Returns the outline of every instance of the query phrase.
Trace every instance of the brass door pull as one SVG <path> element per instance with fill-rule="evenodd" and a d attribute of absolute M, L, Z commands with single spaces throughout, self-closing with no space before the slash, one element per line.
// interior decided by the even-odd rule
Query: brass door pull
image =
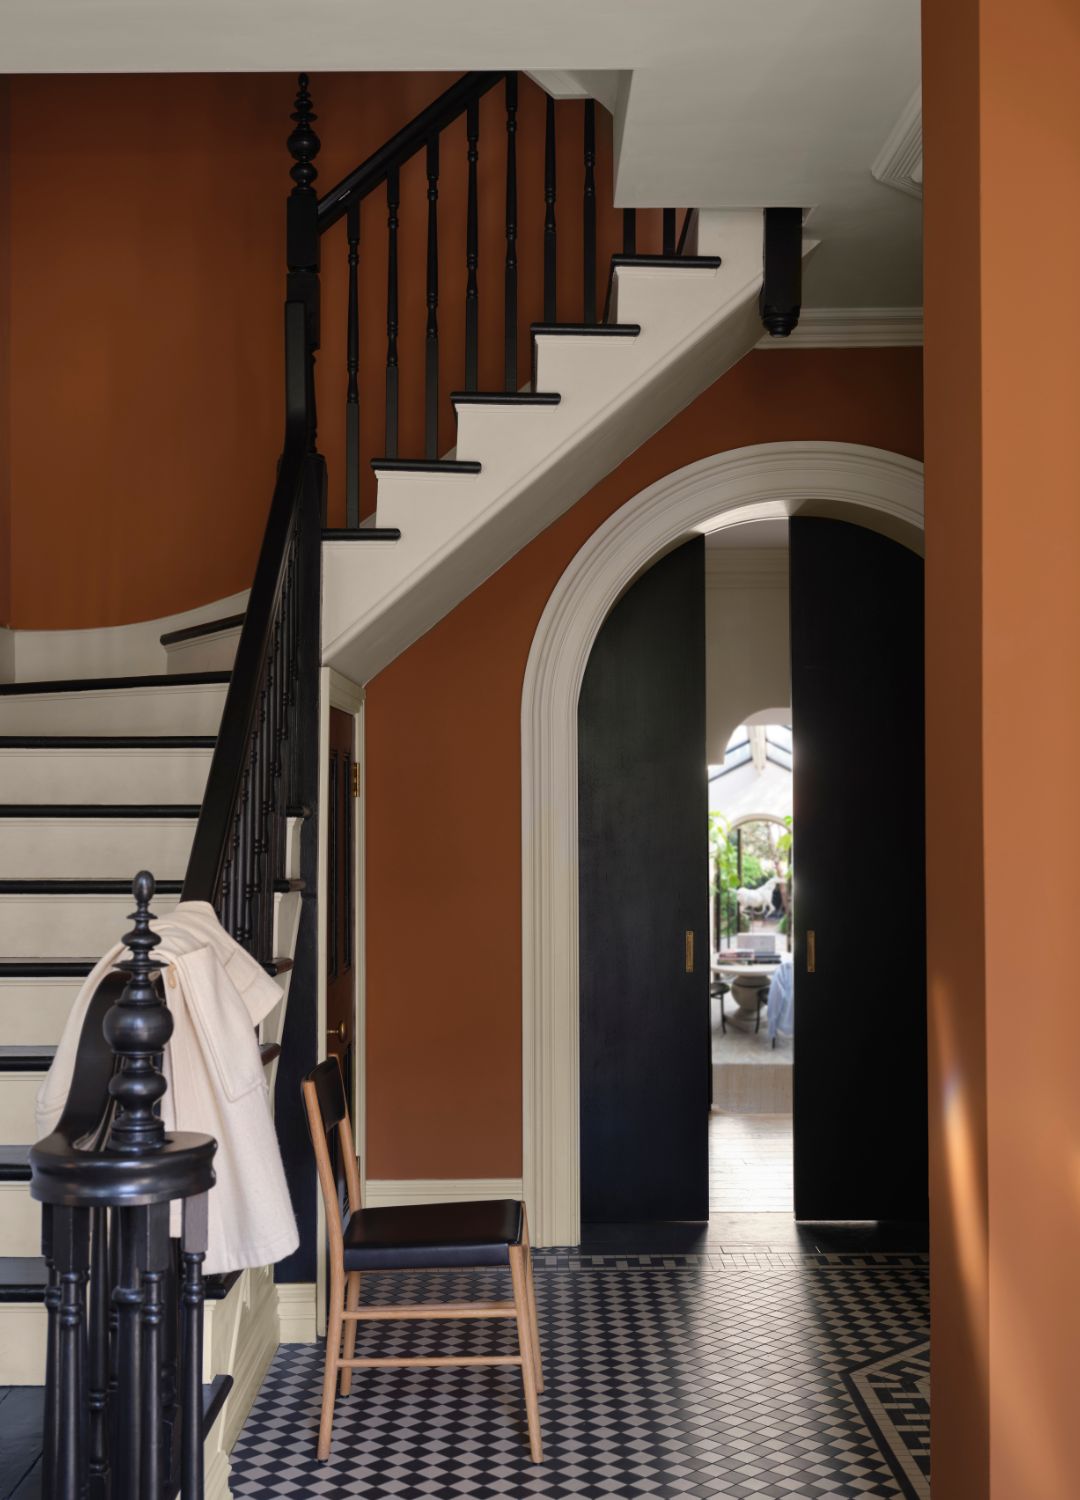
<path fill-rule="evenodd" d="M 813 973 L 816 971 L 816 934 L 814 930 L 807 930 L 806 936 L 807 954 L 807 973 Z"/>
<path fill-rule="evenodd" d="M 694 933 L 693 929 L 685 929 L 685 956 L 684 960 L 686 973 L 693 973 L 695 968 L 694 945 Z"/>
<path fill-rule="evenodd" d="M 348 1034 L 347 1024 L 343 1019 L 336 1028 L 328 1028 L 327 1033 L 328 1037 L 342 1044 L 346 1042 Z"/>

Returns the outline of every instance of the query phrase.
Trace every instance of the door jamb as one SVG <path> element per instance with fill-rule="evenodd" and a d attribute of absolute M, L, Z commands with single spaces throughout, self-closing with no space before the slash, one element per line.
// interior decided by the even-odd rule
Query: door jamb
<path fill-rule="evenodd" d="M 327 866 L 329 816 L 327 759 L 329 743 L 330 709 L 335 708 L 354 716 L 353 754 L 358 771 L 358 795 L 355 800 L 354 839 L 354 1016 L 354 1097 L 349 1103 L 363 1184 L 365 1157 L 366 1074 L 365 1017 L 365 951 L 363 878 L 364 870 L 364 689 L 332 668 L 322 667 L 320 680 L 318 866 L 321 883 Z M 317 938 L 316 1055 L 319 1062 L 326 1058 L 326 978 L 328 913 L 325 898 L 318 901 Z M 325 1224 L 321 1212 L 317 1217 L 316 1274 L 317 1333 L 326 1336 L 326 1253 Z"/>

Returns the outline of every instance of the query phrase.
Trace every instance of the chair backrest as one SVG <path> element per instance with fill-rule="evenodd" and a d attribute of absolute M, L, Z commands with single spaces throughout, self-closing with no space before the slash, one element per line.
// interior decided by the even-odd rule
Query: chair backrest
<path fill-rule="evenodd" d="M 342 1200 L 334 1167 L 335 1153 L 344 1167 L 345 1186 L 349 1210 L 356 1211 L 361 1207 L 360 1177 L 340 1064 L 336 1056 L 331 1056 L 317 1066 L 304 1080 L 302 1089 L 324 1205 L 333 1264 L 339 1263 L 343 1242 Z M 337 1132 L 336 1153 L 332 1150 L 331 1139 L 333 1131 Z"/>

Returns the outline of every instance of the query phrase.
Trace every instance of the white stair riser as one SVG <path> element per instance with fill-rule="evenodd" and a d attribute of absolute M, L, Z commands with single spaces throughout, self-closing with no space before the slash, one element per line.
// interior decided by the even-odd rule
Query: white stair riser
<path fill-rule="evenodd" d="M 44 1385 L 47 1330 L 45 1310 L 41 1302 L 0 1304 L 0 1384 L 37 1386 Z"/>
<path fill-rule="evenodd" d="M 233 629 L 165 646 L 168 674 L 231 670 L 240 636 L 240 626 Z"/>
<path fill-rule="evenodd" d="M 35 1127 L 35 1101 L 38 1090 L 44 1078 L 44 1073 L 14 1072 L 2 1071 L 0 1075 L 0 1140 L 6 1145 L 32 1144 L 37 1138 Z"/>
<path fill-rule="evenodd" d="M 0 879 L 73 878 L 129 878 L 142 869 L 151 869 L 159 879 L 183 878 L 195 829 L 194 819 L 0 818 Z"/>
<path fill-rule="evenodd" d="M 41 1254 L 41 1207 L 30 1195 L 29 1182 L 4 1183 L 0 1183 L 0 1257 L 35 1257 Z"/>
<path fill-rule="evenodd" d="M 0 1040 L 6 1045 L 45 1046 L 58 1044 L 73 1003 L 83 982 L 82 978 L 62 979 L 0 978 Z"/>
<path fill-rule="evenodd" d="M 16 804 L 70 802 L 93 803 L 179 803 L 196 804 L 201 803 L 213 751 L 209 749 L 144 750 L 136 749 L 36 749 L 0 749 L 0 801 Z"/>
<path fill-rule="evenodd" d="M 94 958 L 109 950 L 131 928 L 130 915 L 134 903 L 130 895 L 19 895 L 0 894 L 0 955 L 40 958 Z M 154 897 L 151 909 L 160 916 L 173 909 L 179 898 L 174 895 Z"/>
<path fill-rule="evenodd" d="M 217 734 L 227 685 L 208 684 L 129 689 L 105 689 L 89 691 L 0 696 L 0 735 L 191 734 Z"/>

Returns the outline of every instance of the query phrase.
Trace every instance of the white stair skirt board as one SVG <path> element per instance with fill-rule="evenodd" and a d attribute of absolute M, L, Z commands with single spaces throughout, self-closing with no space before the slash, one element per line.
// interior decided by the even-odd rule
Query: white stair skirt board
<path fill-rule="evenodd" d="M 316 1341 L 317 1291 L 315 1283 L 277 1283 L 280 1343 L 312 1343 Z"/>
<path fill-rule="evenodd" d="M 37 1093 L 45 1076 L 44 1072 L 38 1073 L 5 1071 L 0 1073 L 0 1142 L 6 1145 L 32 1145 L 37 1139 L 35 1127 L 35 1104 Z"/>
<path fill-rule="evenodd" d="M 51 803 L 76 801 L 111 804 L 134 803 L 201 803 L 212 756 L 212 748 L 0 748 L 0 800 L 11 803 Z M 107 728 L 101 732 L 108 734 L 118 732 Z"/>
<path fill-rule="evenodd" d="M 0 898 L 0 954 L 47 958 L 76 958 L 100 956 L 114 946 L 131 925 L 129 917 L 132 906 L 131 894 L 86 895 L 42 894 L 27 895 L 1 893 Z M 178 896 L 158 894 L 153 898 L 152 909 L 154 915 L 161 916 L 175 908 Z"/>
<path fill-rule="evenodd" d="M 231 670 L 233 664 L 241 629 L 239 625 L 188 640 L 167 644 L 163 647 L 166 657 L 166 670 L 167 674 L 211 671 Z"/>
<path fill-rule="evenodd" d="M 44 1385 L 47 1329 L 45 1309 L 42 1303 L 4 1303 L 0 1304 L 0 1386 L 39 1386 Z"/>
<path fill-rule="evenodd" d="M 73 1002 L 83 981 L 79 978 L 16 978 L 0 977 L 0 1043 L 13 1046 L 49 1046 L 58 1044 Z"/>
<path fill-rule="evenodd" d="M 2 1182 L 0 1186 L 0 1257 L 16 1257 L 35 1258 L 41 1254 L 41 1205 L 30 1197 L 30 1184 L 25 1182 Z"/>
<path fill-rule="evenodd" d="M 0 669 L 0 681 L 28 682 L 49 680 L 156 674 L 180 668 L 168 665 L 168 655 L 161 643 L 160 636 L 245 611 L 248 597 L 248 590 L 172 615 L 121 626 L 57 631 L 17 630 L 7 632 L 12 669 L 6 677 Z M 182 670 L 218 670 L 214 667 L 186 667 Z"/>
<path fill-rule="evenodd" d="M 32 693 L 0 697 L 0 735 L 216 735 L 220 721 L 227 683 L 165 685 L 139 688 L 100 688 L 82 691 Z"/>
<path fill-rule="evenodd" d="M 400 1180 L 370 1179 L 365 1183 L 364 1202 L 367 1207 L 388 1207 L 401 1205 L 500 1200 L 505 1199 L 520 1200 L 522 1196 L 522 1182 L 520 1178 L 510 1179 L 405 1179 Z"/>
<path fill-rule="evenodd" d="M 559 393 L 560 405 L 548 407 L 469 405 L 459 409 L 456 458 L 481 462 L 480 474 L 382 473 L 378 479 L 376 525 L 401 528 L 401 540 L 385 544 L 324 541 L 323 660 L 357 682 L 367 681 L 581 497 L 594 484 L 755 346 L 762 333 L 756 304 L 762 276 L 762 214 L 757 210 L 700 215 L 698 252 L 722 256 L 719 269 L 630 266 L 616 271 L 611 321 L 641 324 L 638 337 L 543 335 L 536 340 L 536 390 Z"/>
<path fill-rule="evenodd" d="M 194 835 L 195 819 L 126 817 L 120 818 L 0 817 L 0 879 L 34 879 L 55 877 L 60 870 L 66 878 L 129 878 L 140 868 L 151 868 L 158 879 L 182 879 Z"/>

